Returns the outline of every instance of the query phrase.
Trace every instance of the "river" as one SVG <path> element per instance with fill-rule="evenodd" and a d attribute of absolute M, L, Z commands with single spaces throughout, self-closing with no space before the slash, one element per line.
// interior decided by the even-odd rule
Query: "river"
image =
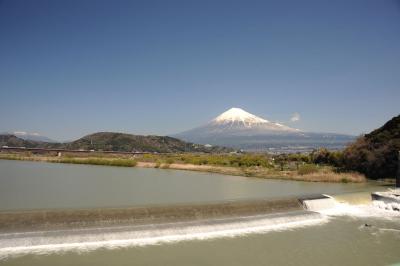
<path fill-rule="evenodd" d="M 334 184 L 272 180 L 178 170 L 134 168 L 82 165 L 0 160 L 0 210 L 64 208 L 118 207 L 139 205 L 208 202 L 255 198 L 270 198 L 320 193 L 334 194 L 358 191 L 362 191 L 374 188 L 369 184 Z"/>
<path fill-rule="evenodd" d="M 379 209 L 371 205 L 353 205 L 338 203 L 336 208 L 321 211 L 306 219 L 294 219 L 290 217 L 257 216 L 216 222 L 177 223 L 166 226 L 152 226 L 139 232 L 133 232 L 130 227 L 107 229 L 56 232 L 52 235 L 42 232 L 38 238 L 34 233 L 0 234 L 0 264 L 9 265 L 286 265 L 388 265 L 400 262 L 400 216 L 396 213 Z M 381 189 L 376 183 L 358 184 L 332 184 L 260 179 L 195 172 L 158 169 L 124 168 L 99 166 L 73 165 L 15 161 L 0 161 L 0 211 L 35 209 L 107 208 L 112 207 L 160 205 L 249 199 L 286 197 L 322 193 L 337 195 Z"/>

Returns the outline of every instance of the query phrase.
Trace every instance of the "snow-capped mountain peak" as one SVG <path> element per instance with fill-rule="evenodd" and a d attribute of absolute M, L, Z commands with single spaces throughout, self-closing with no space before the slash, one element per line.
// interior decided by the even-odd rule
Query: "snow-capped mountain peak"
<path fill-rule="evenodd" d="M 298 129 L 292 128 L 281 123 L 267 120 L 252 114 L 240 108 L 231 108 L 207 123 L 196 128 L 173 135 L 175 137 L 195 143 L 218 145 L 247 150 L 282 152 L 289 152 L 296 149 L 297 145 L 300 149 L 307 148 L 305 149 L 320 147 L 321 143 L 334 147 L 341 147 L 351 139 L 351 136 L 332 134 L 325 134 L 305 132 Z"/>
<path fill-rule="evenodd" d="M 269 123 L 269 121 L 259 117 L 247 112 L 240 108 L 231 108 L 214 119 L 213 121 L 220 124 L 233 123 L 237 122 L 238 123 L 242 123 L 247 126 L 251 126 L 253 124 Z"/>
<path fill-rule="evenodd" d="M 272 131 L 276 132 L 280 131 L 285 132 L 295 132 L 299 130 L 286 126 L 276 122 L 272 122 L 252 114 L 240 108 L 231 108 L 217 117 L 210 122 L 215 125 L 223 126 L 224 128 L 229 127 L 229 128 L 234 127 L 236 128 L 241 127 L 244 129 L 252 129 Z"/>

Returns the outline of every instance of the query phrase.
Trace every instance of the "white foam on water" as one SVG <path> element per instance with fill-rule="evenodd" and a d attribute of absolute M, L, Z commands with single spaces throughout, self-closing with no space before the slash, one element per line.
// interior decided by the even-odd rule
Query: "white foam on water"
<path fill-rule="evenodd" d="M 320 214 L 311 212 L 298 215 L 273 217 L 266 215 L 262 216 L 246 217 L 246 219 L 224 223 L 210 224 L 195 224 L 182 225 L 185 223 L 179 223 L 179 226 L 173 226 L 160 229 L 156 226 L 152 229 L 136 231 L 107 232 L 107 230 L 103 233 L 86 233 L 72 234 L 64 233 L 60 235 L 49 236 L 49 232 L 44 232 L 38 235 L 27 232 L 25 238 L 23 233 L 18 233 L 17 237 L 10 237 L 11 234 L 0 234 L 0 259 L 4 260 L 13 257 L 28 254 L 49 254 L 55 252 L 75 251 L 82 252 L 103 248 L 112 249 L 116 248 L 140 246 L 153 245 L 164 243 L 171 243 L 188 240 L 204 240 L 216 238 L 243 236 L 249 234 L 264 233 L 274 231 L 290 230 L 295 228 L 325 224 L 328 220 Z"/>
<path fill-rule="evenodd" d="M 319 211 L 334 208 L 336 205 L 336 201 L 332 198 L 324 194 L 325 198 L 314 199 L 306 200 L 303 201 L 303 204 L 307 210 L 314 211 Z"/>
<path fill-rule="evenodd" d="M 387 219 L 400 218 L 400 211 L 394 211 L 391 209 L 382 208 L 378 206 L 380 203 L 372 202 L 368 204 L 353 205 L 351 204 L 336 201 L 333 199 L 335 204 L 328 208 L 318 210 L 318 212 L 324 215 L 329 216 L 342 216 L 365 217 L 369 217 L 383 219 Z"/>
<path fill-rule="evenodd" d="M 374 200 L 373 203 L 373 205 L 381 209 L 387 210 L 390 211 L 394 211 L 400 213 L 399 211 L 400 209 L 400 203 L 394 202 L 386 202 L 379 200 Z"/>
<path fill-rule="evenodd" d="M 136 247 L 192 240 L 205 240 L 217 238 L 236 237 L 251 234 L 260 234 L 275 231 L 291 230 L 296 228 L 326 224 L 333 218 L 337 216 L 370 217 L 381 219 L 400 219 L 400 213 L 389 208 L 380 206 L 381 202 L 372 202 L 368 204 L 356 205 L 337 201 L 333 197 L 311 200 L 304 205 L 309 209 L 313 211 L 275 215 L 262 215 L 192 222 L 183 222 L 158 225 L 148 225 L 143 227 L 127 226 L 81 229 L 70 229 L 64 230 L 6 233 L 0 234 L 0 260 L 28 254 L 37 254 L 41 255 L 67 251 L 86 252 L 101 248 L 111 249 L 127 247 Z"/>
<path fill-rule="evenodd" d="M 364 203 L 352 204 L 343 200 L 337 200 L 333 197 L 328 195 L 324 195 L 323 194 L 324 198 L 320 198 L 305 200 L 303 202 L 304 207 L 308 210 L 314 211 L 319 213 L 328 217 L 337 216 L 369 217 L 373 217 L 378 218 L 385 219 L 400 218 L 400 212 L 395 210 L 395 209 L 399 207 L 397 203 L 386 203 L 382 201 L 375 201 Z"/>

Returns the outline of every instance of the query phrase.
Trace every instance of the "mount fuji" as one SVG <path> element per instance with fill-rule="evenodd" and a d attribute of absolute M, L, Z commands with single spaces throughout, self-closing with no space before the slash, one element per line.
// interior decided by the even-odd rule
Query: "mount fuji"
<path fill-rule="evenodd" d="M 332 149 L 341 149 L 348 143 L 352 141 L 356 137 L 342 134 L 328 133 L 318 133 L 306 132 L 275 122 L 259 117 L 239 108 L 231 108 L 204 125 L 181 133 L 175 134 L 174 137 L 188 141 L 201 144 L 220 145 L 239 149 L 255 151 L 288 152 L 310 151 L 319 147 L 326 147 Z"/>

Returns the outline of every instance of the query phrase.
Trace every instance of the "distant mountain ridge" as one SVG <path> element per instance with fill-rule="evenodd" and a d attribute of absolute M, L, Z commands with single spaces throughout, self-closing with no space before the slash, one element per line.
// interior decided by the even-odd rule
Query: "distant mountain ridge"
<path fill-rule="evenodd" d="M 22 139 L 27 140 L 37 141 L 46 142 L 56 143 L 58 141 L 49 138 L 45 136 L 43 136 L 38 133 L 30 133 L 22 131 L 15 131 L 13 132 L 8 132 L 0 133 L 0 135 L 13 135 Z"/>
<path fill-rule="evenodd" d="M 270 121 L 247 112 L 239 108 L 231 108 L 204 125 L 172 136 L 187 141 L 205 144 L 209 144 L 225 146 L 240 149 L 255 151 L 283 151 L 287 150 L 300 151 L 306 149 L 310 150 L 314 148 L 323 147 L 334 149 L 341 149 L 348 143 L 355 139 L 355 137 L 343 134 L 327 133 L 320 133 L 304 132 L 298 129 L 289 127 L 280 123 Z"/>
<path fill-rule="evenodd" d="M 35 141 L 27 140 L 14 136 L 16 135 L 8 134 L 1 134 L 0 137 L 0 146 L 18 147 L 22 147 L 33 148 L 40 146 L 45 148 L 47 143 Z"/>
<path fill-rule="evenodd" d="M 100 132 L 91 134 L 74 141 L 65 143 L 56 143 L 42 142 L 22 139 L 10 134 L 0 135 L 0 146 L 18 147 L 37 148 L 56 148 L 73 150 L 77 150 L 81 149 L 85 150 L 108 151 L 139 152 L 158 152 L 162 153 L 173 152 L 226 152 L 231 151 L 231 149 L 217 146 L 200 145 L 187 142 L 174 138 L 166 136 L 149 136 L 135 135 L 123 133 L 107 132 Z"/>
<path fill-rule="evenodd" d="M 85 136 L 75 141 L 71 142 L 65 144 L 66 148 L 71 149 L 90 149 L 101 150 L 124 151 L 131 152 L 129 151 L 148 152 L 212 152 L 227 150 L 226 148 L 220 147 L 208 146 L 190 143 L 168 136 L 159 136 L 151 135 L 147 136 L 122 133 L 108 132 L 99 132 Z"/>

